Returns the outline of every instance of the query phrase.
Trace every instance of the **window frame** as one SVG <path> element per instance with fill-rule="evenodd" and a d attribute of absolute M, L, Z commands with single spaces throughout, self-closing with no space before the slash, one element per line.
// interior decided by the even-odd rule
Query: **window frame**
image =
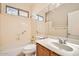
<path fill-rule="evenodd" d="M 29 19 L 29 11 L 26 11 L 22 9 L 17 8 L 10 6 L 6 5 L 6 9 L 5 13 L 9 14 L 8 12 L 7 13 L 7 8 L 12 8 L 17 10 L 18 11 L 17 16 L 21 16 L 19 12 L 20 11 L 24 11 L 22 12 L 28 13 L 27 19 L 28 17 Z M 10 15 L 14 15 L 12 14 L 10 14 Z M 25 17 L 27 16 L 22 16 Z M 16 16 L 16 15 L 15 14 L 15 16 Z"/>
<path fill-rule="evenodd" d="M 8 13 L 7 8 L 12 8 L 17 10 L 18 11 L 18 9 L 10 6 L 6 5 L 6 12 L 4 12 L 8 14 L 10 13 Z M 17 17 L 19 13 L 17 12 Z M 14 15 L 12 14 L 10 14 L 10 15 Z M 15 16 L 16 16 L 16 15 L 15 14 Z"/>
<path fill-rule="evenodd" d="M 28 19 L 29 17 L 29 11 L 21 10 L 23 9 L 18 9 L 18 16 L 21 16 L 23 15 L 20 15 L 20 11 L 27 13 L 28 13 L 28 17 L 27 15 Z M 22 17 L 26 17 L 27 16 L 24 16 Z"/>
<path fill-rule="evenodd" d="M 36 15 L 38 16 L 38 19 L 36 19 L 40 22 L 45 21 L 44 20 L 44 17 L 40 15 Z M 43 20 L 40 21 L 39 18 L 39 17 L 43 18 Z"/>

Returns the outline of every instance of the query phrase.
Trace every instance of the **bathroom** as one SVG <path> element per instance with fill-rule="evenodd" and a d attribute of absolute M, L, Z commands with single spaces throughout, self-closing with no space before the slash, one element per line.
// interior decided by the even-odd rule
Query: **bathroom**
<path fill-rule="evenodd" d="M 78 18 L 76 18 L 78 20 L 74 22 L 74 17 L 78 17 L 79 15 L 73 17 L 73 15 L 71 15 L 75 13 L 75 14 L 78 14 L 79 13 L 79 3 L 0 3 L 0 56 L 40 56 L 40 54 L 43 56 L 50 55 L 48 53 L 43 54 L 43 55 L 40 53 L 40 54 L 37 54 L 38 51 L 35 50 L 39 50 L 39 53 L 41 50 L 40 50 L 37 48 L 39 46 L 39 44 L 42 44 L 42 41 L 45 41 L 47 43 L 47 41 L 45 41 L 45 40 L 47 40 L 47 39 L 49 40 L 52 41 L 51 39 L 64 39 L 65 38 L 66 40 L 69 40 L 74 43 L 75 42 L 77 43 L 77 47 L 79 47 L 78 44 L 79 43 L 79 40 L 78 39 L 79 39 L 79 36 L 78 36 L 79 35 L 79 32 L 78 32 L 79 27 L 78 27 L 78 22 L 79 22 Z M 65 52 L 61 52 L 60 51 L 55 49 L 55 52 L 57 53 L 56 51 L 58 51 L 58 54 L 61 54 L 62 56 L 64 55 L 68 55 L 69 54 L 69 55 L 73 55 L 74 56 L 74 55 L 79 55 L 79 53 L 76 54 L 73 53 L 73 54 L 70 54 L 71 53 L 70 51 L 68 53 L 65 53 Z M 47 50 L 49 49 L 49 50 L 54 50 L 51 48 L 43 44 L 46 48 L 49 48 Z M 78 13 L 76 13 L 77 11 Z M 73 21 L 71 19 L 73 19 Z M 76 25 L 74 23 L 76 23 Z M 70 17 L 73 17 L 73 18 Z M 70 38 L 70 39 L 67 38 Z M 52 38 L 50 39 L 50 38 Z M 44 40 L 44 39 L 46 39 Z M 40 43 L 38 44 L 38 43 Z M 63 55 L 62 54 L 63 53 Z M 70 20 L 69 19 L 70 19 Z M 73 24 L 72 23 L 73 23 Z M 74 24 L 74 25 L 73 24 Z M 73 25 L 73 26 L 72 26 Z M 77 26 L 76 25 L 77 25 Z M 76 27 L 75 26 L 76 26 Z M 72 27 L 72 28 L 71 28 Z M 75 29 L 74 29 L 75 28 Z M 62 40 L 63 41 L 63 40 Z M 73 41 L 74 41 L 74 42 Z M 69 43 L 68 43 L 69 44 Z M 72 44 L 73 45 L 73 44 Z M 38 46 L 37 46 L 38 45 Z M 79 49 L 79 48 L 78 49 Z M 77 49 L 76 49 L 77 50 Z M 44 53 L 44 52 L 43 52 Z M 57 56 L 58 56 L 58 55 Z"/>

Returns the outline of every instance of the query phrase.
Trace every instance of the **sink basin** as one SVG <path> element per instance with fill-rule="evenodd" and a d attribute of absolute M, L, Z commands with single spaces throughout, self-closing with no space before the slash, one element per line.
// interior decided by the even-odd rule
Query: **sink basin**
<path fill-rule="evenodd" d="M 61 44 L 54 42 L 51 43 L 53 44 L 57 47 L 61 49 L 63 49 L 67 51 L 73 51 L 73 49 L 71 47 L 64 44 Z"/>

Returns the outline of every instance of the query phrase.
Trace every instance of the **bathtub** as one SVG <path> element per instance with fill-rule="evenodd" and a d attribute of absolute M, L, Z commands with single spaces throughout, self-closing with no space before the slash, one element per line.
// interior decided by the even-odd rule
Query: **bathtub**
<path fill-rule="evenodd" d="M 18 48 L 14 48 L 2 50 L 0 52 L 0 56 L 15 56 L 19 54 L 23 48 L 24 47 L 16 47 Z"/>
<path fill-rule="evenodd" d="M 24 45 L 20 47 L 8 49 L 2 50 L 0 50 L 0 56 L 18 56 L 18 54 L 20 54 L 23 50 L 24 49 L 30 49 L 32 46 L 29 47 L 29 45 L 32 43 L 25 45 Z"/>

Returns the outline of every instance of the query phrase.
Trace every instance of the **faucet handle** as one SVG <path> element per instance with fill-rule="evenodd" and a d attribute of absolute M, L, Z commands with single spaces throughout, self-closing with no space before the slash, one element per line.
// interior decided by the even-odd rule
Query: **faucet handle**
<path fill-rule="evenodd" d="M 61 43 L 62 44 L 63 43 L 61 38 L 58 38 L 60 44 Z"/>
<path fill-rule="evenodd" d="M 67 39 L 65 38 L 60 37 L 58 38 L 59 42 L 59 43 L 64 44 L 66 43 Z"/>
<path fill-rule="evenodd" d="M 66 44 L 67 38 L 64 39 L 64 44 Z"/>

